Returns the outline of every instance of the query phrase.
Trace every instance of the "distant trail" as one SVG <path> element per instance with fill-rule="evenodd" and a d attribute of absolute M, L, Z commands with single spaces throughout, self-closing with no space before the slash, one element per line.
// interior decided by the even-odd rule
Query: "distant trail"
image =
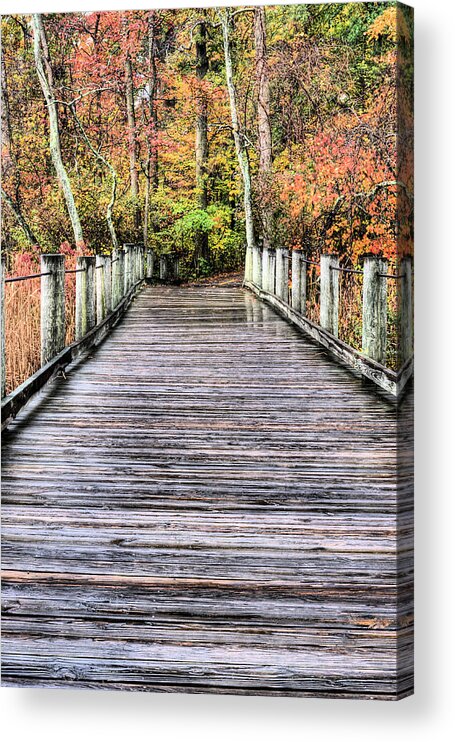
<path fill-rule="evenodd" d="M 199 287 L 208 286 L 241 287 L 243 282 L 243 271 L 234 273 L 230 272 L 217 274 L 206 278 L 202 278 L 182 284 L 182 286 L 195 288 Z"/>

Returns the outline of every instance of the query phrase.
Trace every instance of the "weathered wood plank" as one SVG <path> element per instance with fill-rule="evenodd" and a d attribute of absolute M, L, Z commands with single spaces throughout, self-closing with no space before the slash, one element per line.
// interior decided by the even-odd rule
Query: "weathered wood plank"
<path fill-rule="evenodd" d="M 6 432 L 3 454 L 3 681 L 5 685 L 301 695 L 396 698 L 412 692 L 412 489 L 406 478 L 413 469 L 405 435 L 400 450 L 397 443 L 397 404 L 380 398 L 249 292 L 238 289 L 182 289 L 154 287 L 144 290 L 104 344 L 64 379 L 52 380 L 47 394 L 24 410 Z M 401 406 L 403 430 L 410 411 Z M 403 477 L 397 487 L 397 456 Z"/>

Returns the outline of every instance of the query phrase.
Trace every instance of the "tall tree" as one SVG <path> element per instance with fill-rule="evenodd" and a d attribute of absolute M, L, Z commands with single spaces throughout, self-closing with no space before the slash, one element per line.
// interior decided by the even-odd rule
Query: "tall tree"
<path fill-rule="evenodd" d="M 247 246 L 252 249 L 255 243 L 254 232 L 253 212 L 250 165 L 247 148 L 247 140 L 245 132 L 241 130 L 237 105 L 237 97 L 233 74 L 233 65 L 231 51 L 231 42 L 232 12 L 230 9 L 218 8 L 217 12 L 222 29 L 226 82 L 229 98 L 232 129 L 237 157 L 243 184 L 243 195 Z"/>
<path fill-rule="evenodd" d="M 207 96 L 202 83 L 208 71 L 209 65 L 207 53 L 207 27 L 205 22 L 200 21 L 196 38 L 196 75 L 200 84 L 197 95 L 196 136 L 195 144 L 196 166 L 196 188 L 199 208 L 206 210 L 208 203 L 207 165 L 208 161 L 208 107 Z M 208 235 L 207 231 L 197 230 L 195 237 L 195 246 L 196 262 L 200 258 L 209 260 L 209 248 Z"/>
<path fill-rule="evenodd" d="M 66 203 L 73 230 L 76 246 L 84 243 L 82 228 L 71 185 L 68 174 L 62 159 L 58 112 L 55 90 L 53 69 L 45 29 L 40 14 L 32 14 L 32 21 L 35 65 L 39 80 L 46 102 L 49 118 L 49 141 L 51 157 Z"/>
<path fill-rule="evenodd" d="M 155 10 L 150 10 L 148 16 L 148 118 L 147 157 L 145 169 L 146 180 L 145 189 L 145 196 L 143 230 L 144 244 L 147 246 L 149 242 L 149 213 L 151 192 L 155 190 L 158 186 L 158 153 L 157 144 L 158 122 L 157 97 L 158 91 L 157 56 L 157 30 L 158 18 Z"/>
<path fill-rule="evenodd" d="M 397 92 L 397 46 L 410 43 L 410 27 L 405 13 L 390 3 L 348 3 L 341 12 L 335 5 L 273 6 L 265 10 L 248 7 L 200 13 L 193 10 L 81 13 L 41 16 L 46 34 L 25 15 L 2 16 L 3 157 L 2 168 L 4 239 L 14 252 L 36 236 L 43 247 L 59 244 L 67 235 L 70 212 L 80 241 L 73 191 L 88 241 L 106 249 L 114 242 L 105 211 L 113 205 L 114 170 L 118 180 L 117 197 L 110 218 L 120 241 L 136 240 L 144 222 L 144 239 L 156 243 L 159 249 L 172 251 L 178 243 L 186 270 L 194 274 L 191 261 L 200 232 L 208 234 L 213 269 L 231 269 L 240 263 L 246 223 L 247 241 L 254 243 L 252 208 L 254 202 L 254 229 L 267 240 L 271 234 L 288 247 L 311 244 L 335 248 L 354 266 L 362 252 L 375 251 L 392 259 L 396 252 L 397 223 L 403 224 L 404 250 L 411 250 L 412 204 L 412 169 L 396 139 L 397 108 L 408 120 L 406 130 L 411 129 L 412 100 Z M 209 152 L 205 165 L 205 101 L 207 105 Z M 130 60 L 128 122 L 125 57 Z M 70 113 L 72 104 L 90 145 Z M 141 224 L 134 228 L 135 205 L 140 208 Z M 143 195 L 147 202 L 148 225 L 142 217 Z M 140 198 L 131 198 L 131 175 Z M 271 150 L 269 106 L 273 123 L 273 154 Z M 211 30 L 219 28 L 219 48 Z M 242 219 L 238 220 L 238 201 L 242 200 Z M 131 172 L 130 154 L 137 158 Z M 409 172 L 398 178 L 405 165 Z M 159 148 L 159 188 L 157 161 Z"/>
<path fill-rule="evenodd" d="M 270 94 L 269 77 L 267 61 L 266 26 L 265 7 L 254 7 L 254 29 L 256 68 L 257 108 L 259 156 L 259 175 L 258 179 L 259 201 L 259 207 L 263 231 L 264 246 L 270 247 L 271 221 L 270 207 L 268 205 L 268 192 L 272 160 L 272 138 L 270 120 Z"/>
<path fill-rule="evenodd" d="M 135 215 L 135 225 L 138 230 L 140 224 L 140 211 L 138 202 L 139 192 L 139 185 L 137 161 L 136 119 L 135 115 L 134 94 L 133 69 L 130 52 L 127 51 L 125 59 L 125 89 L 127 116 L 128 134 L 128 143 L 130 170 L 130 181 L 131 195 L 134 201 Z"/>

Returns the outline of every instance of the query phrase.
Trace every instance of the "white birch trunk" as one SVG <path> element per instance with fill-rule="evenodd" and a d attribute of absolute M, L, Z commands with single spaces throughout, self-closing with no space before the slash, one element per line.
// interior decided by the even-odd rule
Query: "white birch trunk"
<path fill-rule="evenodd" d="M 240 130 L 236 98 L 236 91 L 233 76 L 232 60 L 230 48 L 230 11 L 227 9 L 218 9 L 217 11 L 222 27 L 227 89 L 229 97 L 231 118 L 234 139 L 237 157 L 243 182 L 243 188 L 246 234 L 247 246 L 252 249 L 255 243 L 254 236 L 253 216 L 250 167 L 244 137 Z"/>
<path fill-rule="evenodd" d="M 271 215 L 267 201 L 272 160 L 272 138 L 270 122 L 270 97 L 269 78 L 267 62 L 266 28 L 265 7 L 257 6 L 254 10 L 254 29 L 256 64 L 257 110 L 259 153 L 259 170 L 258 177 L 259 181 L 260 211 L 263 229 L 264 244 L 265 248 L 270 248 L 271 222 Z"/>
<path fill-rule="evenodd" d="M 83 232 L 68 175 L 62 160 L 59 128 L 57 104 L 55 98 L 53 87 L 53 75 L 49 57 L 47 42 L 44 28 L 40 14 L 32 14 L 32 20 L 35 66 L 48 109 L 50 130 L 49 143 L 51 156 L 58 180 L 63 192 L 72 226 L 76 245 L 83 243 Z"/>

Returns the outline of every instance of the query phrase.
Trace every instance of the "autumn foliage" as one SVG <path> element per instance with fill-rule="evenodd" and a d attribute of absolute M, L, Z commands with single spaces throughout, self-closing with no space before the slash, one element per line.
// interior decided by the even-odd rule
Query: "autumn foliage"
<path fill-rule="evenodd" d="M 186 278 L 240 267 L 243 260 L 245 228 L 241 181 L 234 147 L 220 28 L 215 9 L 165 10 L 55 14 L 42 16 L 58 111 L 62 161 L 68 173 L 84 235 L 83 244 L 75 245 L 70 220 L 50 156 L 48 111 L 36 74 L 31 17 L 22 15 L 2 17 L 2 187 L 8 198 L 2 208 L 2 236 L 10 271 L 20 271 L 40 250 L 111 251 L 112 237 L 105 214 L 112 203 L 112 221 L 119 243 L 145 241 L 159 253 L 177 251 Z M 270 244 L 302 248 L 316 257 L 322 249 L 339 253 L 342 265 L 359 266 L 366 251 L 386 256 L 394 267 L 398 256 L 412 250 L 412 85 L 411 24 L 404 7 L 389 2 L 266 7 L 267 71 L 270 87 L 270 119 L 273 161 L 265 184 L 258 185 L 259 150 L 252 9 L 235 9 L 232 15 L 232 50 L 238 110 L 251 169 L 256 236 L 264 235 L 263 213 L 270 214 Z M 207 111 L 208 157 L 203 169 L 207 206 L 202 207 L 196 174 L 195 121 L 203 103 Z M 196 39 L 201 22 L 206 30 L 207 73 L 202 80 L 196 69 Z M 198 253 L 196 235 L 207 235 L 208 257 Z"/>

